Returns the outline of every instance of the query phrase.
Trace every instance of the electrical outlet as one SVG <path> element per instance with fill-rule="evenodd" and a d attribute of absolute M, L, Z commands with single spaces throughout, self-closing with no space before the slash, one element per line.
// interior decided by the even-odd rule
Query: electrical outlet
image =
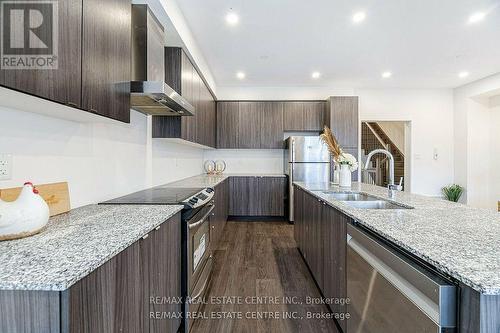
<path fill-rule="evenodd" d="M 8 154 L 0 154 L 0 180 L 10 180 L 12 177 L 12 155 Z"/>

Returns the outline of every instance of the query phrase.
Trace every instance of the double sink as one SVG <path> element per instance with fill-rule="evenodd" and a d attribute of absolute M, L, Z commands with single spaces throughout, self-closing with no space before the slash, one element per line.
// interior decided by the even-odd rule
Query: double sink
<path fill-rule="evenodd" d="M 349 206 L 360 209 L 410 209 L 410 207 L 405 206 L 401 205 L 369 195 L 362 193 L 343 192 L 327 191 L 323 191 L 323 194 L 326 194 L 332 199 L 340 201 Z"/>

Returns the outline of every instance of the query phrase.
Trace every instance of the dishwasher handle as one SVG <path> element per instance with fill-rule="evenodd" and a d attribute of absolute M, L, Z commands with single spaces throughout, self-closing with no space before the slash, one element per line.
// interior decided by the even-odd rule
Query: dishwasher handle
<path fill-rule="evenodd" d="M 361 230 L 348 224 L 347 245 L 361 257 L 393 286 L 397 289 L 410 301 L 429 317 L 433 321 L 441 326 L 450 327 L 456 327 L 456 287 L 440 278 L 432 276 L 430 272 L 426 272 L 421 268 L 416 267 L 416 264 L 410 262 L 385 246 L 381 244 Z"/>

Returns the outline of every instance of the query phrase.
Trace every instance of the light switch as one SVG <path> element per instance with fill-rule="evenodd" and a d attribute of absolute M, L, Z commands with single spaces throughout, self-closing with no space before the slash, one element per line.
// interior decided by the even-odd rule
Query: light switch
<path fill-rule="evenodd" d="M 434 148 L 433 154 L 433 158 L 434 160 L 438 160 L 438 149 L 436 148 Z"/>
<path fill-rule="evenodd" d="M 12 177 L 12 155 L 8 154 L 0 154 L 0 180 L 10 180 Z"/>

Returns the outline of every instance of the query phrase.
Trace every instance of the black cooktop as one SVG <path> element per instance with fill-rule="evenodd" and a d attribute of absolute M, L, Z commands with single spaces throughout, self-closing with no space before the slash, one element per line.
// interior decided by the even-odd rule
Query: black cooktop
<path fill-rule="evenodd" d="M 195 194 L 203 190 L 203 188 L 178 188 L 162 186 L 158 186 L 150 189 L 140 191 L 101 203 L 102 204 L 150 204 L 155 205 L 160 204 L 178 204 Z"/>

